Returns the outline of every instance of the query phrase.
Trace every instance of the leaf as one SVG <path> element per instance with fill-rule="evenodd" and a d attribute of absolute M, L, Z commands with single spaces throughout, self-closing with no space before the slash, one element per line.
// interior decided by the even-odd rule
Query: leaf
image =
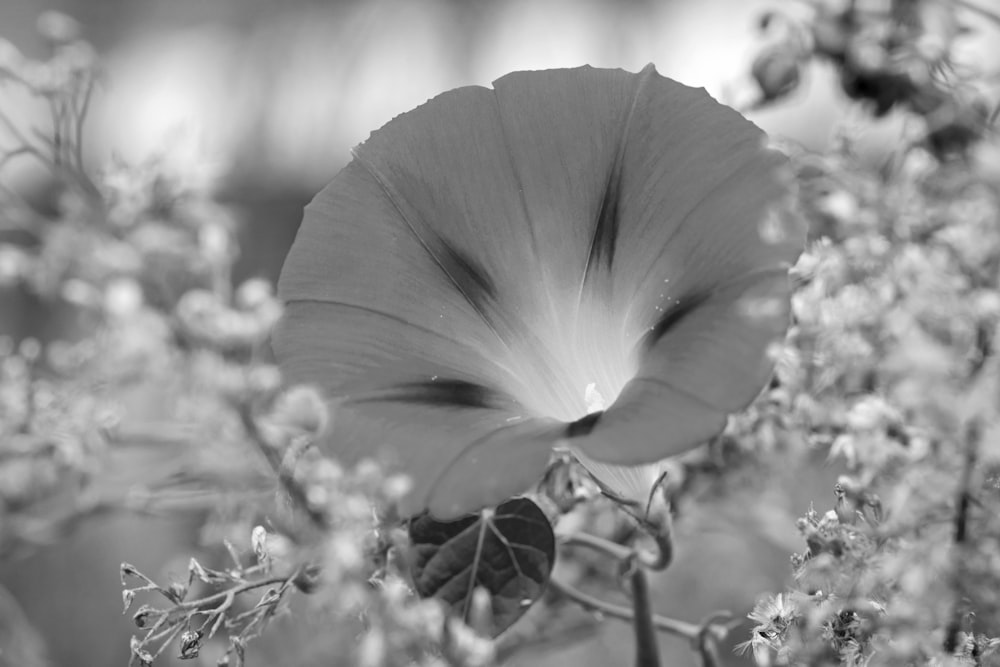
<path fill-rule="evenodd" d="M 492 636 L 497 636 L 524 614 L 544 593 L 555 559 L 555 537 L 547 517 L 534 502 L 526 498 L 515 498 L 490 510 L 451 521 L 437 521 L 426 513 L 410 521 L 410 540 L 409 567 L 416 591 L 422 597 L 436 597 L 446 602 L 455 616 L 468 621 L 473 593 L 478 586 L 484 588 L 491 596 Z"/>

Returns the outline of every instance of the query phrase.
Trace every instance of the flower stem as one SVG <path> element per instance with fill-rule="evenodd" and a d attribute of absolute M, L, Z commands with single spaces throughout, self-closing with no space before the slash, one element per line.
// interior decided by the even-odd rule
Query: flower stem
<path fill-rule="evenodd" d="M 636 641 L 636 667 L 660 667 L 659 648 L 656 635 L 650 598 L 648 580 L 644 567 L 640 564 L 633 561 L 631 565 L 630 581 L 632 592 L 634 620 L 633 622 Z"/>

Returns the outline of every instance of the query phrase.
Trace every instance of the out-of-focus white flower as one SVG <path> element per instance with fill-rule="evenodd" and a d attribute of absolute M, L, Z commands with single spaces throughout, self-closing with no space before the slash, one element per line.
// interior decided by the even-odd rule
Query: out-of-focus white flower
<path fill-rule="evenodd" d="M 53 10 L 49 10 L 41 13 L 37 19 L 36 26 L 38 33 L 44 38 L 52 42 L 62 44 L 72 42 L 80 37 L 80 23 L 64 13 Z"/>
<path fill-rule="evenodd" d="M 142 307 L 144 298 L 141 287 L 133 278 L 119 278 L 111 281 L 104 289 L 103 307 L 105 312 L 115 318 L 124 319 L 134 314 Z"/>
<path fill-rule="evenodd" d="M 840 224 L 849 224 L 858 218 L 860 208 L 856 197 L 846 190 L 837 189 L 817 199 L 816 205 L 820 212 L 828 216 Z"/>
<path fill-rule="evenodd" d="M 16 72 L 20 69 L 24 62 L 24 57 L 20 51 L 10 41 L 0 38 L 0 69 L 4 69 Z"/>
<path fill-rule="evenodd" d="M 235 248 L 231 234 L 224 226 L 217 224 L 207 224 L 200 229 L 198 235 L 199 245 L 203 255 L 212 263 L 217 263 L 227 261 L 234 255 Z"/>
<path fill-rule="evenodd" d="M 323 432 L 328 421 L 328 411 L 322 397 L 314 387 L 299 385 L 291 388 L 278 397 L 272 410 L 268 417 L 268 421 L 278 426 L 315 436 Z"/>
<path fill-rule="evenodd" d="M 247 310 L 254 310 L 272 300 L 274 295 L 272 285 L 267 281 L 260 278 L 255 278 L 246 281 L 237 289 L 234 300 L 237 307 Z"/>
<path fill-rule="evenodd" d="M 878 396 L 870 395 L 864 397 L 853 404 L 847 414 L 847 426 L 855 431 L 871 431 L 885 428 L 890 424 L 899 420 L 899 413 L 883 398 Z"/>
<path fill-rule="evenodd" d="M 385 634 L 377 627 L 371 628 L 362 636 L 355 653 L 356 663 L 359 667 L 382 667 L 386 657 L 387 650 Z"/>
<path fill-rule="evenodd" d="M 99 290 L 91 284 L 79 279 L 71 278 L 63 283 L 60 289 L 60 294 L 64 300 L 72 304 L 83 307 L 95 307 L 101 303 L 103 296 Z"/>
<path fill-rule="evenodd" d="M 0 286 L 9 286 L 19 281 L 24 275 L 30 264 L 30 259 L 26 253 L 16 246 L 8 244 L 0 244 Z"/>
<path fill-rule="evenodd" d="M 480 636 L 459 619 L 450 618 L 448 624 L 450 643 L 449 647 L 459 663 L 468 667 L 485 667 L 494 663 L 496 653 L 494 644 L 490 639 Z"/>

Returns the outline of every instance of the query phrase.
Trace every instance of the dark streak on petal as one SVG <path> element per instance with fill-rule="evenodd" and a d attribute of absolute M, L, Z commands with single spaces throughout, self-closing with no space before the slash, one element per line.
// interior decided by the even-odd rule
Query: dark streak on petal
<path fill-rule="evenodd" d="M 602 267 L 609 272 L 613 263 L 620 226 L 620 198 L 624 159 L 634 112 L 647 82 L 655 75 L 655 69 L 650 65 L 639 75 L 631 105 L 619 139 L 618 148 L 605 188 L 594 229 L 583 282 L 585 285 L 597 267 Z"/>
<path fill-rule="evenodd" d="M 666 311 L 643 338 L 640 348 L 645 351 L 649 350 L 671 329 L 708 299 L 711 293 L 707 291 L 691 295 L 681 300 Z"/>
<path fill-rule="evenodd" d="M 421 405 L 444 407 L 493 408 L 501 407 L 505 402 L 500 394 L 484 386 L 462 380 L 448 379 L 422 381 L 396 385 L 391 389 L 350 399 L 352 403 L 379 402 L 387 401 Z"/>
<path fill-rule="evenodd" d="M 570 438 L 578 437 L 587 435 L 592 431 L 603 414 L 603 410 L 589 414 L 582 418 L 571 423 L 566 426 L 565 437 Z"/>
<path fill-rule="evenodd" d="M 507 341 L 497 328 L 497 323 L 491 315 L 492 310 L 486 308 L 488 297 L 495 300 L 497 296 L 495 285 L 483 269 L 440 236 L 423 218 L 371 161 L 366 158 L 362 151 L 363 145 L 353 151 L 354 159 L 378 185 L 410 231 L 456 288 L 478 313 L 503 344 L 507 346 Z"/>
<path fill-rule="evenodd" d="M 619 228 L 619 195 L 621 188 L 621 163 L 617 162 L 609 176 L 602 200 L 598 218 L 596 224 L 588 261 L 588 273 L 601 266 L 610 272 L 614 257 Z"/>
<path fill-rule="evenodd" d="M 498 293 L 495 285 L 483 267 L 442 238 L 436 238 L 440 245 L 440 254 L 436 253 L 444 270 L 475 308 L 486 318 L 488 313 L 493 309 L 489 304 L 497 300 Z"/>

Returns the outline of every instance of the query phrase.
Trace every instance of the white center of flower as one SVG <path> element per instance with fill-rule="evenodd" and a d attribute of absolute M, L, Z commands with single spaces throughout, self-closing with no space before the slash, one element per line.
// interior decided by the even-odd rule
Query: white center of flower
<path fill-rule="evenodd" d="M 606 409 L 606 401 L 599 391 L 595 382 L 591 382 L 585 387 L 584 398 L 586 405 L 586 409 L 588 414 L 596 412 L 600 412 Z"/>

